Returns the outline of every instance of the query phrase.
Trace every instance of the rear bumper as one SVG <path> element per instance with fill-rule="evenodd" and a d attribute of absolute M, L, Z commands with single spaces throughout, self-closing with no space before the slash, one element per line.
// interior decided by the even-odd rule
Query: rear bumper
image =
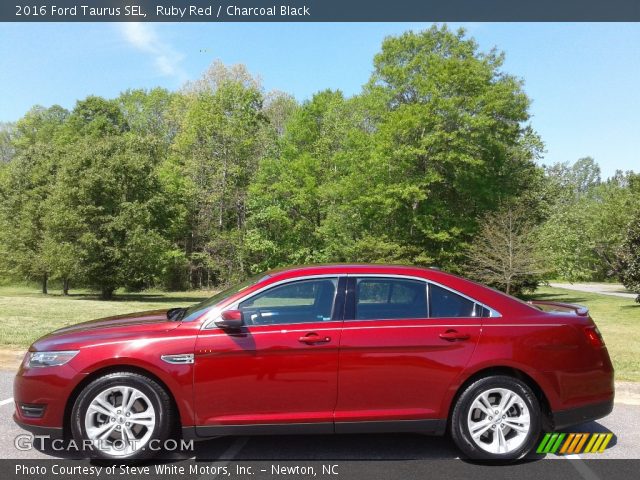
<path fill-rule="evenodd" d="M 613 409 L 613 399 L 605 402 L 591 404 L 566 410 L 562 410 L 553 412 L 554 429 L 562 429 L 571 426 L 594 420 L 607 416 Z"/>

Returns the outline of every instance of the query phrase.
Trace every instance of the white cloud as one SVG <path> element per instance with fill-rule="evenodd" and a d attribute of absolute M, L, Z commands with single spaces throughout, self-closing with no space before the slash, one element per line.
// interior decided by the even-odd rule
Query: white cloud
<path fill-rule="evenodd" d="M 129 45 L 140 51 L 148 54 L 153 58 L 154 64 L 157 70 L 161 75 L 176 78 L 181 82 L 186 81 L 187 76 L 181 65 L 184 56 L 160 38 L 153 25 L 148 23 L 130 22 L 117 24 L 120 32 Z"/>

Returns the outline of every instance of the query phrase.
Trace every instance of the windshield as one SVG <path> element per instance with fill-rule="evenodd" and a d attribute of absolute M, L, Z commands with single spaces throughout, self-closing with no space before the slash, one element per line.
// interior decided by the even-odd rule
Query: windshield
<path fill-rule="evenodd" d="M 263 273 L 251 277 L 240 283 L 232 286 L 197 304 L 191 306 L 187 308 L 182 318 L 183 321 L 190 321 L 200 316 L 203 312 L 205 310 L 216 305 L 225 299 L 255 284 L 264 279 L 268 278 L 270 276 Z"/>

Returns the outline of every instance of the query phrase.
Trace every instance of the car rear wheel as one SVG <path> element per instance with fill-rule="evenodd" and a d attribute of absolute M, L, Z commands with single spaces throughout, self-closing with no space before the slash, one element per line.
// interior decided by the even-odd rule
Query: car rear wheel
<path fill-rule="evenodd" d="M 525 456 L 534 448 L 541 431 L 541 416 L 539 403 L 533 392 L 524 382 L 509 376 L 492 376 L 480 379 L 468 386 L 460 396 L 452 414 L 451 425 L 451 432 L 453 439 L 462 452 L 471 459 L 492 460 L 516 460 Z"/>
<path fill-rule="evenodd" d="M 148 457 L 158 449 L 168 437 L 173 416 L 170 399 L 165 390 L 152 379 L 142 375 L 130 372 L 115 372 L 96 379 L 83 389 L 74 404 L 71 417 L 71 428 L 73 437 L 77 445 L 91 445 L 90 450 L 84 452 L 87 456 L 108 459 L 138 459 Z"/>

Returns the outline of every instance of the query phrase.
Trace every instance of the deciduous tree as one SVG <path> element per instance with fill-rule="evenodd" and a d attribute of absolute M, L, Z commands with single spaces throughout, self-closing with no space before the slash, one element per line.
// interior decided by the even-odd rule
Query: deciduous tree
<path fill-rule="evenodd" d="M 11 139 L 12 161 L 0 166 L 0 265 L 6 276 L 14 278 L 41 281 L 43 294 L 48 292 L 48 282 L 52 273 L 51 257 L 45 253 L 46 234 L 44 230 L 45 211 L 44 205 L 51 192 L 51 184 L 58 168 L 60 156 L 59 139 L 69 112 L 58 106 L 47 108 L 35 107 L 16 123 Z"/>
<path fill-rule="evenodd" d="M 640 303 L 640 214 L 638 209 L 635 215 L 628 226 L 625 239 L 618 253 L 617 260 L 617 269 L 620 280 L 626 288 L 633 292 L 639 294 L 636 298 L 636 302 Z"/>
<path fill-rule="evenodd" d="M 527 289 L 535 289 L 542 273 L 544 272 L 543 263 L 539 253 L 535 233 L 535 227 L 532 223 L 528 212 L 521 207 L 504 207 L 499 211 L 486 214 L 480 221 L 480 228 L 467 254 L 466 270 L 470 276 L 485 284 L 498 288 L 509 294 L 518 294 Z"/>
<path fill-rule="evenodd" d="M 261 157 L 268 146 L 263 134 L 267 119 L 263 111 L 263 93 L 258 81 L 250 77 L 243 66 L 235 66 L 228 69 L 219 64 L 215 64 L 201 79 L 188 86 L 185 92 L 184 117 L 172 148 L 172 160 L 166 169 L 175 172 L 173 184 L 175 189 L 181 192 L 181 201 L 184 205 L 183 228 L 184 238 L 180 240 L 190 264 L 192 285 L 198 286 L 222 283 L 244 275 L 245 267 L 242 252 L 242 242 L 247 214 L 246 199 L 247 191 Z"/>

